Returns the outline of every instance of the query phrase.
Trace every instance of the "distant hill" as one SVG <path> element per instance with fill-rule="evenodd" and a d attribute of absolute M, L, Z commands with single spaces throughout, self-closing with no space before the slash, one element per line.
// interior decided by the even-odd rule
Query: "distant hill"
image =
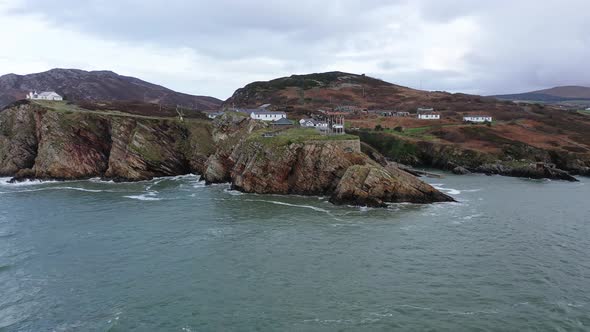
<path fill-rule="evenodd" d="M 75 69 L 53 69 L 45 72 L 26 75 L 7 74 L 0 77 L 0 108 L 25 97 L 28 92 L 33 90 L 42 91 L 53 90 L 72 101 L 135 101 L 151 103 L 158 103 L 169 106 L 182 105 L 186 107 L 204 110 L 217 109 L 223 102 L 213 97 L 197 96 L 176 92 L 167 88 L 132 77 L 119 75 L 111 71 L 87 71 Z"/>
<path fill-rule="evenodd" d="M 497 109 L 508 110 L 514 110 L 518 107 L 512 103 L 498 101 L 497 99 L 465 94 L 454 94 L 438 91 L 423 91 L 394 84 L 364 75 L 341 72 L 328 72 L 303 75 L 294 75 L 262 82 L 251 83 L 239 89 L 224 103 L 224 107 L 256 107 L 263 104 L 271 104 L 276 108 L 306 112 L 321 109 L 336 109 L 340 106 L 351 107 L 359 109 L 409 111 L 415 111 L 420 107 L 433 107 L 440 111 L 473 112 L 487 112 Z"/>
<path fill-rule="evenodd" d="M 500 95 L 492 96 L 498 99 L 516 101 L 524 101 L 548 103 L 563 104 L 590 104 L 590 87 L 578 86 L 561 86 L 548 89 L 516 94 Z"/>
<path fill-rule="evenodd" d="M 225 102 L 223 106 L 254 107 L 267 102 L 277 106 L 303 107 L 310 108 L 325 106 L 329 104 L 365 107 L 387 104 L 390 99 L 394 99 L 396 95 L 410 93 L 416 90 L 399 86 L 377 79 L 362 75 L 340 72 L 327 72 L 302 75 L 294 75 L 261 82 L 253 82 L 238 90 Z"/>

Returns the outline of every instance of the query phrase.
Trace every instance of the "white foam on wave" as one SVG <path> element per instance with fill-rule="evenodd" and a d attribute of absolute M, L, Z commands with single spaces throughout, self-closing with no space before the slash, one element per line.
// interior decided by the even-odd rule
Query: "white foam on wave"
<path fill-rule="evenodd" d="M 8 177 L 1 177 L 0 180 L 0 184 L 1 186 L 14 187 L 31 186 L 45 184 L 52 183 L 56 183 L 60 181 L 52 180 L 27 180 L 13 183 L 9 183 L 12 178 Z"/>
<path fill-rule="evenodd" d="M 59 190 L 71 190 L 78 191 L 95 193 L 106 192 L 110 192 L 112 191 L 95 189 L 90 189 L 75 187 L 53 187 L 51 188 L 45 188 L 48 190 L 54 189 Z"/>
<path fill-rule="evenodd" d="M 0 194 L 14 194 L 18 193 L 37 192 L 45 191 L 62 190 L 78 191 L 85 192 L 94 193 L 109 192 L 113 192 L 115 191 L 107 190 L 91 189 L 76 187 L 44 187 L 46 188 L 30 189 L 18 190 L 10 192 L 0 192 Z"/>
<path fill-rule="evenodd" d="M 423 311 L 427 311 L 439 314 L 456 315 L 464 316 L 477 315 L 490 315 L 499 314 L 500 312 L 499 310 L 495 309 L 468 311 L 461 311 L 441 309 L 412 305 L 407 305 L 403 304 L 394 306 L 396 308 L 403 308 Z M 394 317 L 400 314 L 397 312 L 386 312 L 384 313 L 370 313 L 371 315 L 381 317 Z"/>
<path fill-rule="evenodd" d="M 233 196 L 240 196 L 245 195 L 245 194 L 239 191 L 235 190 L 234 190 L 227 188 L 228 189 L 224 189 L 224 193 L 225 192 Z"/>
<path fill-rule="evenodd" d="M 462 192 L 459 190 L 451 188 L 445 188 L 441 186 L 439 186 L 433 185 L 434 188 L 438 190 L 443 191 L 449 194 L 450 195 L 460 195 Z"/>
<path fill-rule="evenodd" d="M 98 177 L 94 178 L 92 178 L 88 180 L 90 182 L 104 184 L 115 184 L 116 182 L 112 180 L 104 180 Z"/>
<path fill-rule="evenodd" d="M 158 195 L 157 194 L 157 192 L 151 191 L 144 194 L 136 195 L 123 196 L 126 198 L 138 200 L 143 201 L 159 201 L 162 199 L 154 196 Z"/>
<path fill-rule="evenodd" d="M 194 182 L 192 186 L 195 188 L 205 188 L 206 186 L 206 182 L 204 181 L 196 181 L 198 182 Z"/>
<path fill-rule="evenodd" d="M 466 216 L 461 219 L 465 220 L 470 220 L 481 217 L 484 215 L 482 214 L 476 214 L 472 215 Z"/>
<path fill-rule="evenodd" d="M 330 211 L 317 207 L 309 205 L 302 205 L 283 202 L 270 200 L 247 200 L 245 201 L 256 202 L 263 202 L 278 205 L 293 207 L 310 209 L 319 212 L 330 214 Z"/>
<path fill-rule="evenodd" d="M 466 190 L 462 190 L 462 192 L 474 193 L 475 192 L 479 192 L 483 189 L 468 189 Z"/>
<path fill-rule="evenodd" d="M 161 179 L 164 179 L 177 180 L 194 179 L 199 179 L 199 176 L 195 174 L 187 174 L 185 175 L 181 175 L 169 177 L 165 177 Z"/>

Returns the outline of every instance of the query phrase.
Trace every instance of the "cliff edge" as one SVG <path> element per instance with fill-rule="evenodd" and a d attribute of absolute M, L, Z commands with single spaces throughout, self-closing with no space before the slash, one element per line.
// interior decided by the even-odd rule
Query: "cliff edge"
<path fill-rule="evenodd" d="M 0 112 L 0 176 L 13 176 L 15 181 L 33 178 L 71 180 L 97 177 L 118 181 L 140 181 L 162 176 L 172 176 L 193 173 L 202 174 L 207 183 L 231 183 L 235 189 L 248 193 L 314 195 L 330 196 L 333 203 L 382 207 L 391 202 L 428 203 L 454 200 L 413 176 L 391 165 L 384 166 L 372 160 L 361 151 L 359 137 L 350 135 L 330 136 L 321 135 L 312 129 L 276 129 L 265 123 L 251 120 L 242 114 L 229 112 L 213 122 L 203 119 L 187 119 L 141 116 L 117 112 L 93 111 L 63 102 L 20 102 Z"/>

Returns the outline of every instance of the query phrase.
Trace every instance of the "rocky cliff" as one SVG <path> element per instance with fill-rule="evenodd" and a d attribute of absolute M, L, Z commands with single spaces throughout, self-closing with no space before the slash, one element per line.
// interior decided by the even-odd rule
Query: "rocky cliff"
<path fill-rule="evenodd" d="M 21 178 L 62 179 L 80 179 L 96 177 L 126 181 L 133 181 L 149 179 L 158 176 L 168 176 L 203 171 L 206 159 L 213 151 L 209 122 L 192 119 L 181 122 L 173 118 L 153 118 L 134 116 L 116 115 L 80 110 L 51 110 L 37 104 L 25 102 L 0 112 L 0 175 Z"/>
<path fill-rule="evenodd" d="M 223 182 L 231 182 L 235 188 L 244 192 L 269 194 L 330 195 L 332 203 L 383 207 L 390 202 L 404 202 L 425 203 L 453 201 L 451 197 L 441 193 L 429 185 L 396 168 L 386 169 L 361 152 L 359 139 L 355 137 L 325 137 L 299 133 L 295 130 L 280 133 L 272 137 L 265 137 L 264 130 L 258 130 L 257 125 L 245 119 L 241 126 L 238 119 L 230 119 L 235 129 L 227 136 L 227 119 L 218 121 L 213 133 L 224 132 L 219 136 L 217 153 L 210 157 L 204 177 L 208 183 Z M 236 137 L 241 137 L 236 144 Z M 368 174 L 362 175 L 368 169 Z M 233 144 L 227 143 L 234 140 Z"/>
<path fill-rule="evenodd" d="M 235 113 L 228 113 L 212 124 L 209 120 L 148 117 L 118 113 L 108 113 L 82 109 L 67 103 L 40 103 L 22 102 L 0 112 L 0 176 L 13 176 L 16 181 L 30 178 L 67 180 L 100 177 L 117 181 L 136 181 L 150 179 L 154 177 L 198 173 L 209 183 L 231 182 L 234 188 L 244 192 L 268 194 L 328 195 L 334 203 L 383 207 L 390 202 L 428 203 L 453 200 L 422 181 L 392 166 L 384 167 L 361 152 L 360 142 L 356 136 L 320 136 L 313 130 L 296 129 L 278 130 Z"/>
<path fill-rule="evenodd" d="M 540 149 L 520 142 L 511 142 L 501 145 L 499 149 L 489 152 L 480 151 L 451 144 L 446 144 L 433 141 L 416 140 L 383 133 L 360 131 L 358 133 L 362 141 L 378 151 L 390 160 L 408 165 L 431 167 L 451 171 L 457 174 L 464 174 L 472 172 L 493 175 L 499 175 L 540 179 L 546 178 L 570 181 L 578 181 L 573 175 L 590 176 L 590 155 L 586 154 L 565 152 L 566 151 Z"/>

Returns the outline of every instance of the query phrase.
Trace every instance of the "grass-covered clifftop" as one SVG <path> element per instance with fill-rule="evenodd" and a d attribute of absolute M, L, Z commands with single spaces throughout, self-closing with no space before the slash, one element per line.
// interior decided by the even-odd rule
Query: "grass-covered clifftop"
<path fill-rule="evenodd" d="M 284 130 L 274 130 L 271 128 L 264 128 L 256 131 L 250 134 L 248 138 L 249 141 L 254 141 L 269 145 L 279 146 L 288 145 L 295 143 L 329 141 L 345 141 L 349 140 L 358 141 L 359 137 L 358 136 L 346 134 L 342 135 L 329 135 L 323 134 L 312 128 L 292 128 Z"/>

